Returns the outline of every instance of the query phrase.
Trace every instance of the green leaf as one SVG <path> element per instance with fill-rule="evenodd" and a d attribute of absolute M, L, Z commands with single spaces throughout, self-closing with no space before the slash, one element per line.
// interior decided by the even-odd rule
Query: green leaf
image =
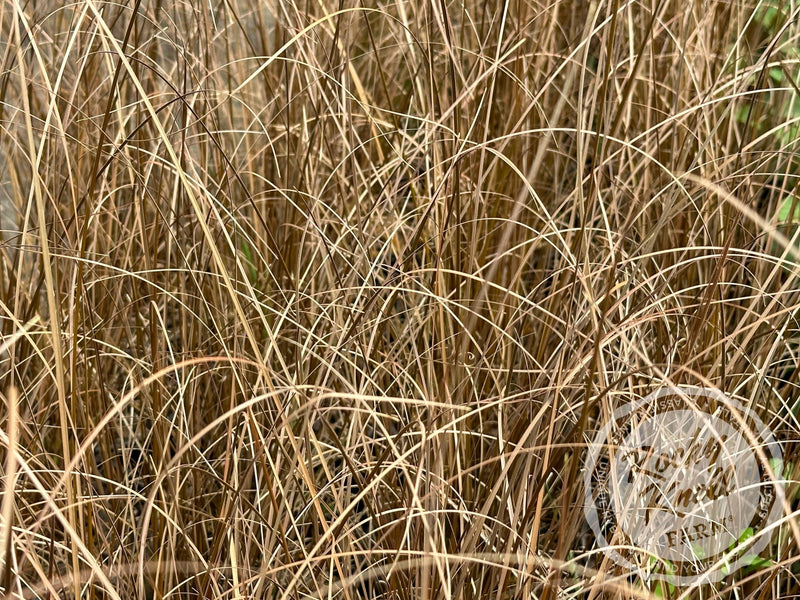
<path fill-rule="evenodd" d="M 255 284 L 257 281 L 257 270 L 253 258 L 253 254 L 252 250 L 250 246 L 247 242 L 242 242 L 241 249 L 244 255 L 246 264 L 248 268 L 251 281 L 251 284 Z"/>
<path fill-rule="evenodd" d="M 737 541 L 732 542 L 729 546 L 727 550 L 732 550 L 736 547 L 741 545 L 754 536 L 754 531 L 752 527 L 748 527 L 743 530 Z M 740 554 L 743 550 L 739 550 Z"/>
<path fill-rule="evenodd" d="M 798 201 L 794 195 L 784 197 L 777 215 L 778 224 L 784 224 L 800 220 L 800 201 Z"/>
<path fill-rule="evenodd" d="M 755 555 L 745 555 L 743 560 L 748 567 L 755 569 L 760 569 L 769 567 L 775 564 L 773 560 L 766 558 L 761 558 Z"/>
<path fill-rule="evenodd" d="M 760 23 L 763 28 L 771 32 L 776 26 L 779 16 L 782 16 L 781 11 L 779 11 L 777 7 L 773 5 L 768 5 L 762 9 L 760 16 L 755 19 L 760 22 Z"/>
<path fill-rule="evenodd" d="M 697 543 L 692 543 L 692 553 L 695 558 L 702 560 L 706 559 L 706 553 L 702 546 Z"/>
<path fill-rule="evenodd" d="M 752 527 L 748 527 L 743 531 L 738 540 L 738 544 L 743 544 L 754 536 L 754 531 Z"/>
<path fill-rule="evenodd" d="M 745 124 L 747 122 L 750 111 L 750 107 L 748 103 L 748 105 L 743 105 L 738 107 L 736 111 L 735 118 L 736 122 L 741 124 Z"/>
<path fill-rule="evenodd" d="M 663 598 L 665 589 L 669 591 L 669 596 L 673 598 L 675 590 L 675 586 L 671 583 L 672 577 L 669 577 L 669 574 L 674 574 L 677 570 L 676 566 L 673 563 L 666 559 L 657 559 L 652 556 L 649 559 L 650 570 L 655 572 L 655 567 L 660 566 L 664 570 L 660 571 L 668 575 L 667 581 L 661 580 L 657 580 L 653 585 L 652 592 L 656 597 Z M 666 588 L 662 587 L 666 584 Z"/>
<path fill-rule="evenodd" d="M 657 597 L 662 598 L 664 597 L 664 588 L 663 588 L 665 581 L 657 581 L 653 590 L 653 594 Z M 675 586 L 670 583 L 666 583 L 667 588 L 669 591 L 669 595 L 670 597 L 674 596 Z"/>

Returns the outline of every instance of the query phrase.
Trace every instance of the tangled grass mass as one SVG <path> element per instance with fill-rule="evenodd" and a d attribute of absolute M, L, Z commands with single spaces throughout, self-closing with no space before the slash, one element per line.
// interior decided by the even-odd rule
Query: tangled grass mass
<path fill-rule="evenodd" d="M 797 481 L 800 397 L 800 5 L 794 0 L 131 0 L 0 0 L 0 589 L 6 598 L 358 600 L 787 599 L 800 597 Z M 718 581 L 679 586 L 633 574 L 604 554 L 586 521 L 583 472 L 586 446 L 618 407 L 666 385 L 704 386 L 737 397 L 782 443 L 785 499 L 765 550 Z"/>

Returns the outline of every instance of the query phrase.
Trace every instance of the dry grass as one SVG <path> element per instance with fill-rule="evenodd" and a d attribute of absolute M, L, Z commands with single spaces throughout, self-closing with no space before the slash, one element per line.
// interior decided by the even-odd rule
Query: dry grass
<path fill-rule="evenodd" d="M 799 437 L 800 233 L 780 210 L 798 182 L 800 6 L 787 0 L 773 13 L 756 0 L 596 0 L 254 2 L 2 0 L 0 7 L 0 358 L 2 492 L 0 532 L 0 587 L 13 598 L 517 599 L 673 597 L 750 599 L 799 597 L 798 541 L 791 530 L 793 503 L 765 556 L 773 563 L 697 588 L 657 590 L 604 562 L 583 518 L 580 450 L 616 406 L 668 382 L 714 386 L 745 399 L 783 442 L 790 463 Z"/>

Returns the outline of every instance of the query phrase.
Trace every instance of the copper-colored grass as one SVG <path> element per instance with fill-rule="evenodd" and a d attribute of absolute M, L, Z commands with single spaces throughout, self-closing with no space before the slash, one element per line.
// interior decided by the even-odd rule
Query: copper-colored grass
<path fill-rule="evenodd" d="M 628 576 L 598 551 L 583 514 L 582 451 L 615 408 L 666 383 L 714 386 L 745 400 L 782 442 L 787 465 L 797 464 L 800 339 L 800 236 L 790 206 L 800 172 L 800 30 L 797 3 L 777 0 L 329 1 L 0 0 L 0 590 L 12 598 L 518 600 L 679 597 L 761 600 L 799 597 L 794 471 L 789 471 L 784 516 L 761 564 L 711 585 L 663 589 Z"/>

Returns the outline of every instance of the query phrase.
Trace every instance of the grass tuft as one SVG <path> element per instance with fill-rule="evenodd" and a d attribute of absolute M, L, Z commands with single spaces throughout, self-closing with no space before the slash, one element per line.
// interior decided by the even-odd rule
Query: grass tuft
<path fill-rule="evenodd" d="M 715 584 L 685 588 L 631 578 L 599 552 L 583 513 L 582 452 L 616 408 L 666 383 L 711 386 L 742 398 L 782 442 L 786 465 L 797 465 L 800 343 L 800 160 L 800 7 L 787 0 L 594 0 L 253 2 L 0 0 L 0 398 L 0 590 L 13 598 L 170 599 L 184 598 L 365 599 L 791 598 L 799 596 L 796 469 L 786 469 L 787 503 L 772 543 L 750 565 Z"/>

